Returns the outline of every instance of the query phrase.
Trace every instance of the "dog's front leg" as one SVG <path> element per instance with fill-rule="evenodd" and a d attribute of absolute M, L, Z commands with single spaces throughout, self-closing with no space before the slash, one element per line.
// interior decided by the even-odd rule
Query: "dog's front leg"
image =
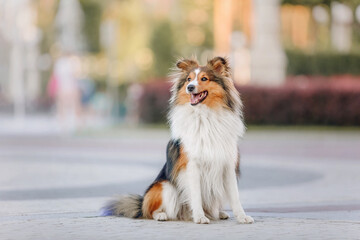
<path fill-rule="evenodd" d="M 210 220 L 205 216 L 204 211 L 202 205 L 201 189 L 200 180 L 200 173 L 199 168 L 196 162 L 194 161 L 189 161 L 188 166 L 187 164 L 188 183 L 190 198 L 190 206 L 192 211 L 193 221 L 196 223 L 206 224 L 210 222 Z"/>
<path fill-rule="evenodd" d="M 230 169 L 226 175 L 226 180 L 227 194 L 233 211 L 234 215 L 239 223 L 253 223 L 254 221 L 252 217 L 246 215 L 240 201 L 238 189 L 236 176 L 235 169 Z"/>

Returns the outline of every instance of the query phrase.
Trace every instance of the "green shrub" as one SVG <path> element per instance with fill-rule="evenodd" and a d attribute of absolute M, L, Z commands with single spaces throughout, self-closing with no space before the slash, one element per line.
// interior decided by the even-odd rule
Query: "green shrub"
<path fill-rule="evenodd" d="M 326 75 L 324 76 L 347 74 L 356 75 L 360 75 L 360 54 L 354 53 L 342 54 L 344 53 L 323 53 L 309 54 L 297 51 L 286 50 L 288 60 L 287 71 L 287 75 Z"/>

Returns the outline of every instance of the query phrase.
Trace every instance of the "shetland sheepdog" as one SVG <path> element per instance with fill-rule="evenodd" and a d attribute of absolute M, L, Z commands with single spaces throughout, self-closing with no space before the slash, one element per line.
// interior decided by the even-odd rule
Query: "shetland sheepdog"
<path fill-rule="evenodd" d="M 174 220 L 191 220 L 196 223 L 207 224 L 211 220 L 228 219 L 229 215 L 223 211 L 223 207 L 226 202 L 230 203 L 235 217 L 239 223 L 254 223 L 253 218 L 245 214 L 239 199 L 237 180 L 239 173 L 239 155 L 238 144 L 245 131 L 242 114 L 242 102 L 231 78 L 229 63 L 227 59 L 220 57 L 215 57 L 202 66 L 194 59 L 182 59 L 177 62 L 174 72 L 171 76 L 173 85 L 171 89 L 170 110 L 168 116 L 171 132 L 171 139 L 167 145 L 166 156 L 166 162 L 155 180 L 148 188 L 143 196 L 137 195 L 126 195 L 108 203 L 105 209 L 105 215 L 126 216 L 124 217 L 154 219 L 159 221 Z"/>

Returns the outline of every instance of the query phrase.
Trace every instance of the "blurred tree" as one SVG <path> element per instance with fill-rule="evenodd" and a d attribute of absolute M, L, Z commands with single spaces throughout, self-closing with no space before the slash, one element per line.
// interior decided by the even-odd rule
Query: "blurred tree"
<path fill-rule="evenodd" d="M 82 6 L 85 17 L 84 32 L 86 41 L 87 49 L 90 52 L 96 53 L 100 51 L 99 35 L 100 27 L 101 20 L 102 10 L 100 3 L 98 1 L 90 0 L 80 0 L 80 2 Z"/>
<path fill-rule="evenodd" d="M 38 26 L 41 31 L 42 35 L 40 43 L 40 54 L 44 54 L 43 56 L 48 56 L 48 58 L 42 58 L 49 62 L 44 61 L 44 65 L 51 65 L 51 60 L 50 56 L 46 54 L 52 53 L 51 48 L 54 44 L 56 38 L 54 25 L 53 25 L 57 8 L 57 0 L 40 0 L 35 2 L 37 9 L 37 22 Z M 41 79 L 41 90 L 44 94 L 49 79 L 51 74 L 51 69 L 45 68 L 42 65 L 43 69 L 40 73 Z"/>
<path fill-rule="evenodd" d="M 174 21 L 172 23 L 176 31 L 174 31 L 176 43 L 177 48 L 182 56 L 188 57 L 195 55 L 202 59 L 202 54 L 214 48 L 214 30 L 213 11 L 214 5 L 213 1 L 209 0 L 184 0 L 179 2 L 179 13 L 178 18 Z"/>
<path fill-rule="evenodd" d="M 121 1 L 109 1 L 109 3 L 104 5 L 104 9 L 102 19 L 104 21 L 111 21 L 114 25 L 114 38 L 115 38 L 113 51 L 115 56 L 115 60 L 112 69 L 113 77 L 119 83 L 142 81 L 145 77 L 148 77 L 149 70 L 152 66 L 152 51 L 148 47 L 152 21 L 149 20 L 148 12 L 143 1 L 136 0 L 132 1 L 126 0 Z"/>
<path fill-rule="evenodd" d="M 154 65 L 153 69 L 156 77 L 162 76 L 166 76 L 170 67 L 171 67 L 174 61 L 175 49 L 175 45 L 173 36 L 173 32 L 169 21 L 163 20 L 156 24 L 152 33 L 150 42 L 150 46 L 154 53 Z"/>

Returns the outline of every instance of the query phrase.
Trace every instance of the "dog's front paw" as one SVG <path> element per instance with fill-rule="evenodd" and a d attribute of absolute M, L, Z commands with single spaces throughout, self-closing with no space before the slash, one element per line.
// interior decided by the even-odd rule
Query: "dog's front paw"
<path fill-rule="evenodd" d="M 244 224 L 250 224 L 254 223 L 254 219 L 250 216 L 244 215 L 239 215 L 241 216 L 237 216 L 236 218 L 239 223 Z"/>
<path fill-rule="evenodd" d="M 203 215 L 199 215 L 201 216 L 195 216 L 193 217 L 193 221 L 198 224 L 209 224 L 210 222 L 210 220 L 205 216 Z"/>

